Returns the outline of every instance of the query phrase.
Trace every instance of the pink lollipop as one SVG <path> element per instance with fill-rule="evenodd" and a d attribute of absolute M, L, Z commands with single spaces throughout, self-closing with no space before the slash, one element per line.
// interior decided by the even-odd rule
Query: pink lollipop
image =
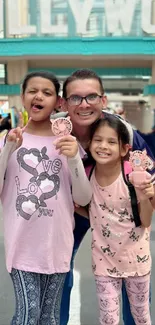
<path fill-rule="evenodd" d="M 71 134 L 72 130 L 72 124 L 69 117 L 65 118 L 63 117 L 61 117 L 51 121 L 52 125 L 52 131 L 54 135 L 58 136 L 62 136 Z"/>

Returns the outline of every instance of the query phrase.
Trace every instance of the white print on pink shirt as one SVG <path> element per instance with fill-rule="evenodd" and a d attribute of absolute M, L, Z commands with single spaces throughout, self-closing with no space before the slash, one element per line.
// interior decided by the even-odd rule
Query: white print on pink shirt
<path fill-rule="evenodd" d="M 42 215 L 52 217 L 54 210 L 47 209 L 47 205 L 46 201 L 55 196 L 56 200 L 60 187 L 60 180 L 59 173 L 62 167 L 62 163 L 60 159 L 49 160 L 49 156 L 46 154 L 48 149 L 44 146 L 41 150 L 35 148 L 29 149 L 29 150 L 23 147 L 18 150 L 17 155 L 17 161 L 19 165 L 20 170 L 23 169 L 30 175 L 29 182 L 26 188 L 21 188 L 19 176 L 16 176 L 15 179 L 17 189 L 17 193 L 16 208 L 19 216 L 23 217 L 25 220 L 29 220 L 36 211 L 38 211 L 38 217 L 41 217 Z"/>

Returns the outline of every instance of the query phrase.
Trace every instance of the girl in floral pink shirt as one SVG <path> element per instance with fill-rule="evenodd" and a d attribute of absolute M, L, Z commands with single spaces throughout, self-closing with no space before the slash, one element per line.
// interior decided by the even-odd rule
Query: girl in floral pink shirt
<path fill-rule="evenodd" d="M 134 222 L 128 189 L 123 179 L 121 167 L 122 161 L 128 153 L 129 147 L 129 136 L 127 130 L 120 120 L 113 116 L 109 116 L 99 120 L 92 125 L 90 150 L 95 166 L 90 180 L 93 192 L 93 197 L 89 208 L 92 236 L 92 251 L 93 269 L 97 288 L 97 292 L 100 310 L 100 324 L 104 325 L 108 324 L 119 325 L 119 300 L 121 292 L 122 282 L 124 280 L 130 304 L 132 314 L 136 325 L 142 324 L 151 325 L 149 309 L 149 290 L 151 265 L 150 244 L 150 235 L 149 228 L 151 221 L 153 211 L 150 199 L 154 194 L 153 186 L 151 183 L 145 184 L 141 190 L 144 193 L 143 200 L 139 201 L 139 212 L 142 226 L 136 227 Z"/>

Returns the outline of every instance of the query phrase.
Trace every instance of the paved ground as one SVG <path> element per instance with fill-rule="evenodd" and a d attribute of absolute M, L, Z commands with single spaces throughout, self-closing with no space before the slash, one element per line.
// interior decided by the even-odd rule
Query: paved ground
<path fill-rule="evenodd" d="M 91 271 L 91 267 L 90 244 L 90 233 L 88 233 L 77 255 L 75 266 L 75 278 L 74 289 L 72 293 L 71 315 L 69 325 L 98 325 L 97 312 L 97 305 L 95 291 L 95 287 L 93 277 Z M 1 218 L 0 221 L 0 325 L 10 325 L 10 320 L 14 310 L 14 298 L 12 284 L 8 274 L 7 273 L 5 267 L 4 258 L 3 235 Z M 155 214 L 154 216 L 152 228 L 152 236 L 151 245 L 153 261 L 152 276 L 152 325 L 155 325 L 155 280 L 153 284 L 153 280 L 155 271 Z M 0 215 L 1 217 L 1 210 Z"/>

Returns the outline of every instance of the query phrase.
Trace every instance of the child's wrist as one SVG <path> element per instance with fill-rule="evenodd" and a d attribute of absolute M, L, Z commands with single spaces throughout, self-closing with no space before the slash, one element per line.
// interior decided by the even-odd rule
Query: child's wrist
<path fill-rule="evenodd" d="M 70 157 L 68 157 L 68 161 L 69 160 L 73 161 L 79 159 L 79 151 L 77 151 L 77 152 L 74 156 Z"/>

